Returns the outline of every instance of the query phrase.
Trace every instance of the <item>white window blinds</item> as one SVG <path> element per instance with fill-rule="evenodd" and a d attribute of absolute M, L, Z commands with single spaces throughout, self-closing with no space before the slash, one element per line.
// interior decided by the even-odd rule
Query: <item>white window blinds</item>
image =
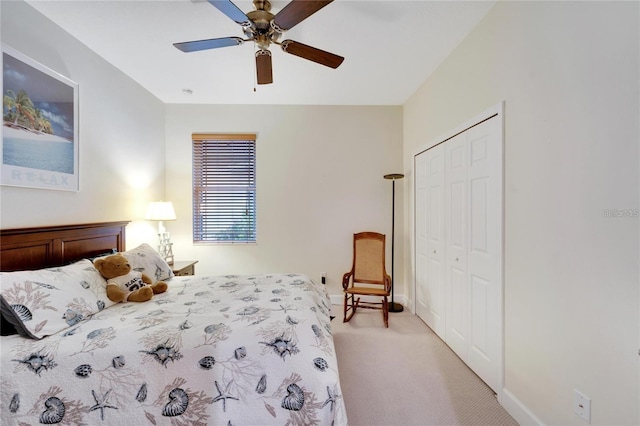
<path fill-rule="evenodd" d="M 255 134 L 193 134 L 193 238 L 195 243 L 256 243 L 256 165 Z"/>

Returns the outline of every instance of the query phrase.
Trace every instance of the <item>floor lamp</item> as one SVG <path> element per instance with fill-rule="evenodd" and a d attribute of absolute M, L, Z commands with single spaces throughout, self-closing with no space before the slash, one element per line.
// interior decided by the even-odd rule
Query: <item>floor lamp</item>
<path fill-rule="evenodd" d="M 403 312 L 403 305 L 394 302 L 394 241 L 395 237 L 394 233 L 395 229 L 395 180 L 404 178 L 404 174 L 386 174 L 383 178 L 392 180 L 392 229 L 391 252 L 391 259 L 392 263 L 391 272 L 391 302 L 389 305 L 389 312 Z"/>

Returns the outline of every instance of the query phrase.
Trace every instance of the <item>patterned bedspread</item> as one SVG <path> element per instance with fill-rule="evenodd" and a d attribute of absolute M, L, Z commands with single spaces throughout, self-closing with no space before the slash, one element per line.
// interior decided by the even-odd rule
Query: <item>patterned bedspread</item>
<path fill-rule="evenodd" d="M 201 425 L 347 425 L 347 418 L 340 387 L 338 368 L 329 319 L 330 307 L 325 288 L 300 275 L 275 275 L 179 277 L 170 280 L 168 291 L 143 304 L 125 303 L 111 306 L 70 328 L 41 340 L 28 339 L 17 336 L 2 337 L 0 421 L 2 425 L 42 424 Z"/>

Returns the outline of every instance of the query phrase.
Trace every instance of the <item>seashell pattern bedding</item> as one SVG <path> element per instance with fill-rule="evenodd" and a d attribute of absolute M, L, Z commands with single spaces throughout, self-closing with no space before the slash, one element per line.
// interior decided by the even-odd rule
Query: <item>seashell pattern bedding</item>
<path fill-rule="evenodd" d="M 5 425 L 39 424 L 220 425 L 347 425 L 330 322 L 330 306 L 325 287 L 298 273 L 244 276 L 175 277 L 169 281 L 169 290 L 142 304 L 126 303 L 110 306 L 60 332 L 37 341 L 16 335 L 2 337 L 1 351 L 0 424 Z"/>

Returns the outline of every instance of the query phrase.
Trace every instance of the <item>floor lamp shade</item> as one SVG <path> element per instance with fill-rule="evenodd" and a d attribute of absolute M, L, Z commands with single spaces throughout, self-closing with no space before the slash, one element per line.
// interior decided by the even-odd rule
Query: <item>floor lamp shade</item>
<path fill-rule="evenodd" d="M 404 174 L 388 174 L 383 176 L 385 179 L 392 180 L 392 228 L 391 251 L 391 301 L 389 305 L 389 312 L 402 312 L 404 308 L 401 304 L 394 302 L 394 287 L 395 283 L 394 276 L 394 257 L 395 235 L 395 181 L 404 177 Z"/>

